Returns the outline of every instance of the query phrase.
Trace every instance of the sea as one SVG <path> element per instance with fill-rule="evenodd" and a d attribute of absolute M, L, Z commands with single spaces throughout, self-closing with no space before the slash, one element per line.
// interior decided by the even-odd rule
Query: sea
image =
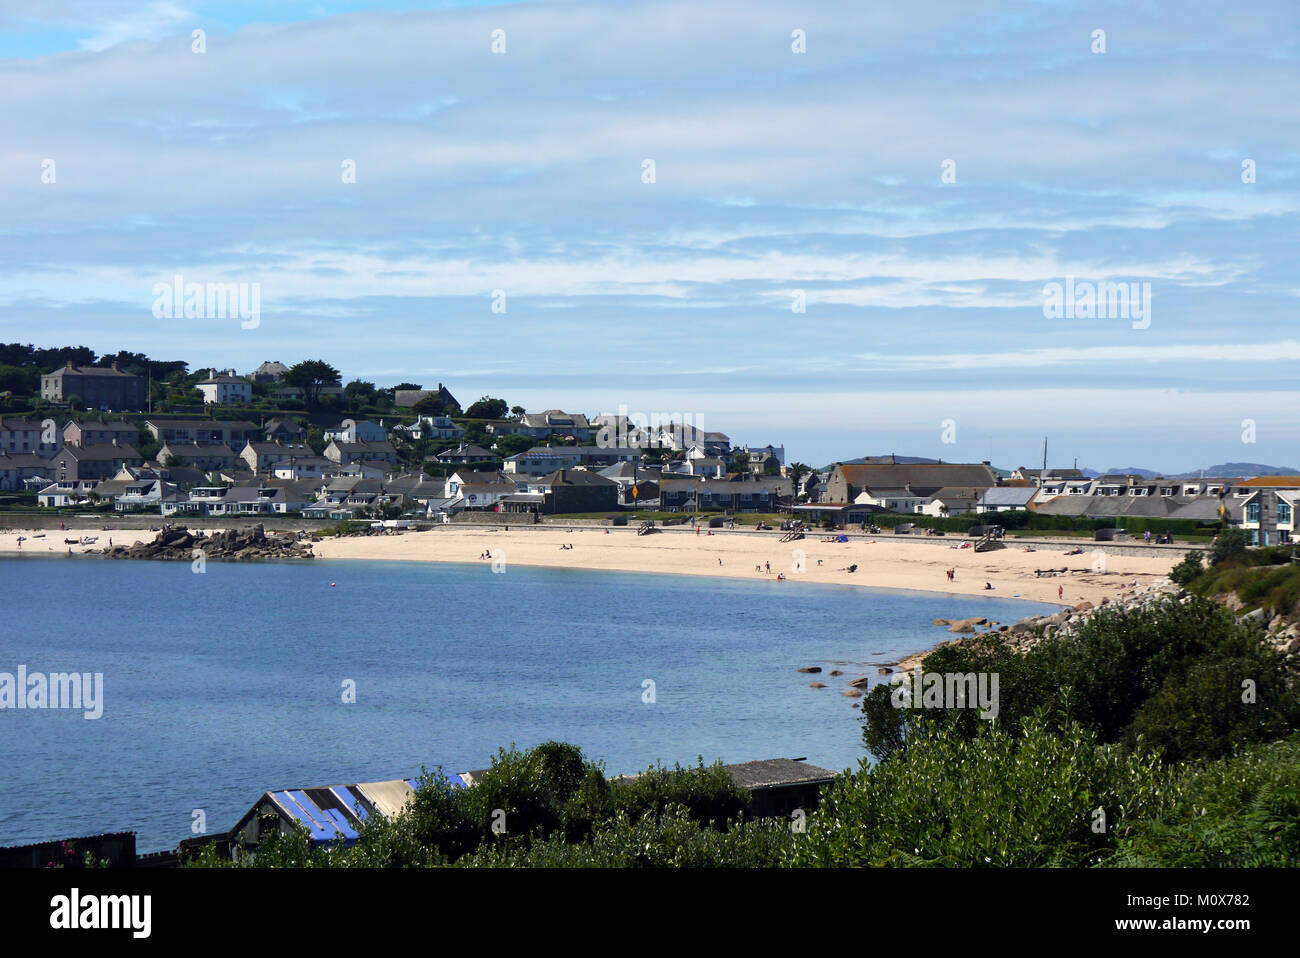
<path fill-rule="evenodd" d="M 485 768 L 500 748 L 558 740 L 578 745 L 612 775 L 642 771 L 651 765 L 796 757 L 840 772 L 864 760 L 859 712 L 842 693 L 856 677 L 885 681 L 878 668 L 949 637 L 932 619 L 984 616 L 1006 623 L 1056 608 L 1000 596 L 962 596 L 783 581 L 512 567 L 502 575 L 481 564 L 350 561 L 209 563 L 200 575 L 187 563 L 32 557 L 0 558 L 0 674 L 76 672 L 102 676 L 101 716 L 88 719 L 86 709 L 0 709 L 0 846 L 135 830 L 139 852 L 173 849 L 180 839 L 229 830 L 266 790 L 406 778 L 440 767 L 448 773 Z"/>

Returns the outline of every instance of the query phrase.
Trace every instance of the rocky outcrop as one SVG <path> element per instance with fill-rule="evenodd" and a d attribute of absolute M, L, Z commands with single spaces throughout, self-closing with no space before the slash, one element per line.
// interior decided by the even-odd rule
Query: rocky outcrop
<path fill-rule="evenodd" d="M 1170 599 L 1186 603 L 1192 600 L 1192 595 L 1165 577 L 1116 599 L 1103 598 L 1097 607 L 1085 602 L 1051 615 L 1031 616 L 1000 632 L 1013 648 L 1024 651 L 1035 646 L 1047 636 L 1069 637 L 1100 608 L 1117 606 L 1128 609 L 1138 609 Z M 1239 618 L 1264 630 L 1269 639 L 1276 647 L 1289 652 L 1300 652 L 1300 621 L 1290 622 L 1283 616 L 1270 614 L 1265 609 L 1254 609 L 1240 614 Z M 1235 595 L 1216 597 L 1219 603 L 1234 611 L 1240 611 L 1243 605 Z"/>
<path fill-rule="evenodd" d="M 249 529 L 230 529 L 210 535 L 197 535 L 182 527 L 165 526 L 150 543 L 137 542 L 130 546 L 117 546 L 101 550 L 89 550 L 89 554 L 97 554 L 112 559 L 142 559 L 192 561 L 202 555 L 204 559 L 219 560 L 291 559 L 313 559 L 310 541 L 304 536 L 267 534 L 260 523 Z"/>

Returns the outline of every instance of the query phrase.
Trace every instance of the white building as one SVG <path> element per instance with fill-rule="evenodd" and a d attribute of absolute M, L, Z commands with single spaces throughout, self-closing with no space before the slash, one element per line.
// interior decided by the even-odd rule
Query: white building
<path fill-rule="evenodd" d="M 381 425 L 368 420 L 355 421 L 347 418 L 339 426 L 324 430 L 323 434 L 326 441 L 338 440 L 346 443 L 366 442 L 385 442 L 388 438 L 387 430 Z"/>
<path fill-rule="evenodd" d="M 205 404 L 225 405 L 250 403 L 252 398 L 252 384 L 247 380 L 237 376 L 233 369 L 219 372 L 211 368 L 209 377 L 195 386 L 203 396 Z"/>

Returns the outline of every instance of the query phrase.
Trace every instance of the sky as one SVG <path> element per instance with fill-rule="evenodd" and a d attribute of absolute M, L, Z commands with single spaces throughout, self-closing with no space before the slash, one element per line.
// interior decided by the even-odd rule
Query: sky
<path fill-rule="evenodd" d="M 486 393 L 531 409 L 683 415 L 738 442 L 784 444 L 788 459 L 815 464 L 890 452 L 1013 467 L 1038 463 L 1048 436 L 1051 465 L 1183 471 L 1230 460 L 1300 467 L 1300 416 L 1295 373 L 1300 355 L 1300 3 L 1280 2 L 992 3 L 940 0 L 861 5 L 755 0 L 491 3 L 0 0 L 0 340 L 130 351 L 246 372 L 266 360 L 326 359 L 350 379 L 447 385 L 465 405 Z M 156 316 L 157 287 L 180 274 L 185 284 L 242 284 L 259 295 L 256 323 L 225 315 Z M 1120 282 L 1146 306 L 1141 315 L 1050 309 L 1055 283 L 1074 292 Z"/>

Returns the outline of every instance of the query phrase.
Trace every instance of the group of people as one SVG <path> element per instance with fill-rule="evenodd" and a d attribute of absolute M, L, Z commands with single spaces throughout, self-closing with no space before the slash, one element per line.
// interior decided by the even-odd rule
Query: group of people
<path fill-rule="evenodd" d="M 563 544 L 559 547 L 560 551 L 565 551 L 573 549 L 573 544 L 568 542 L 567 544 Z"/>

